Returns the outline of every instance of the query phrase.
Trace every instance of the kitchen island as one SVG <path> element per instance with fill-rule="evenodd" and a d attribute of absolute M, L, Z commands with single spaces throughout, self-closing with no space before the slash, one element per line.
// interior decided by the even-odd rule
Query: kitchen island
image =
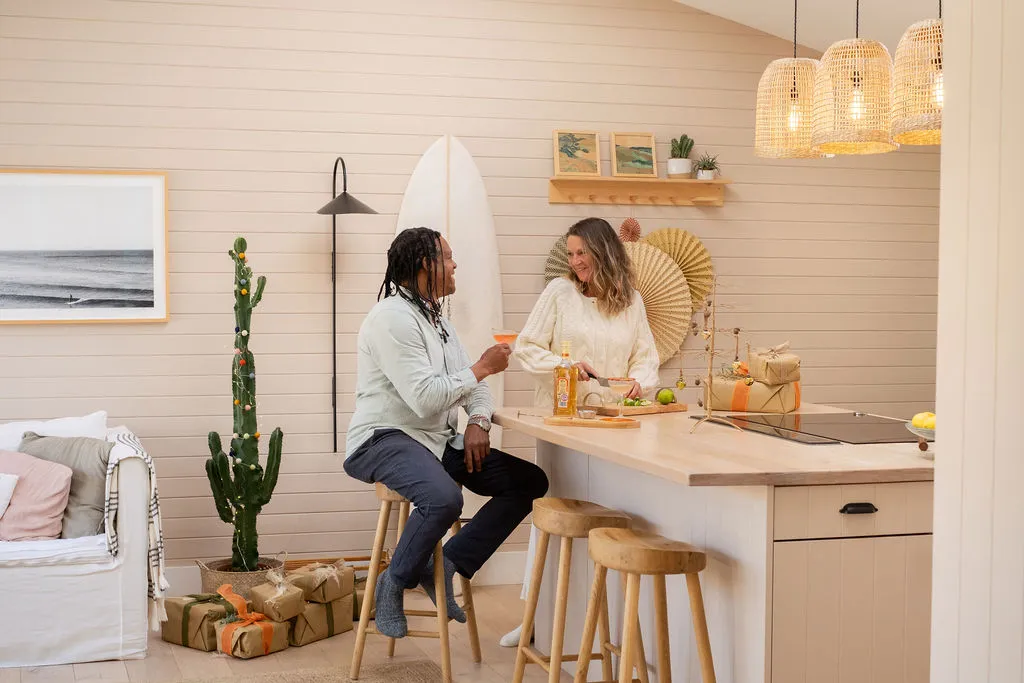
<path fill-rule="evenodd" d="M 536 409 L 505 408 L 495 414 L 495 423 L 537 438 L 537 462 L 551 478 L 549 495 L 590 500 L 631 514 L 635 526 L 695 545 L 708 553 L 708 565 L 701 577 L 717 677 L 720 682 L 810 683 L 820 681 L 928 682 L 933 464 L 915 443 L 807 445 L 707 422 L 691 434 L 693 412 L 640 417 L 641 429 L 608 429 L 548 426 Z M 668 593 L 673 679 L 700 681 L 684 578 L 669 577 Z M 578 650 L 592 570 L 583 539 L 574 543 L 564 653 Z M 536 625 L 537 647 L 546 652 L 550 641 L 551 610 L 558 546 L 550 550 Z M 649 578 L 641 588 L 641 627 L 654 681 L 654 627 Z M 608 577 L 613 630 L 620 627 L 622 596 L 618 580 Z M 833 407 L 804 404 L 799 414 L 840 411 Z M 591 680 L 599 679 L 599 667 L 594 667 Z"/>

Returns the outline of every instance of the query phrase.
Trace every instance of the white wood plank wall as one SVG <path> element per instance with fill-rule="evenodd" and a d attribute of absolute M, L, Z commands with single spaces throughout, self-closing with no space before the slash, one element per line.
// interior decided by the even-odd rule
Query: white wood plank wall
<path fill-rule="evenodd" d="M 0 0 L 0 165 L 11 167 L 163 169 L 170 173 L 171 320 L 167 325 L 7 326 L 0 328 L 0 419 L 39 418 L 105 409 L 138 432 L 158 462 L 170 560 L 224 556 L 229 527 L 217 521 L 203 471 L 208 430 L 230 431 L 231 264 L 225 253 L 237 233 L 248 237 L 252 264 L 270 280 L 255 322 L 252 347 L 260 362 L 260 417 L 264 432 L 282 426 L 286 458 L 277 492 L 261 521 L 263 550 L 310 554 L 365 550 L 372 535 L 376 501 L 369 489 L 347 478 L 330 449 L 330 219 L 314 212 L 329 199 L 333 157 L 343 154 L 350 168 L 350 190 L 382 215 L 339 218 L 340 422 L 344 429 L 353 406 L 355 332 L 378 289 L 402 191 L 419 156 L 438 135 L 450 132 L 463 140 L 482 169 L 496 216 L 508 326 L 521 326 L 543 284 L 542 265 L 554 239 L 577 218 L 596 213 L 619 225 L 629 208 L 547 204 L 552 129 L 563 127 L 600 130 L 606 159 L 608 132 L 643 130 L 657 134 L 662 176 L 670 137 L 686 132 L 698 141 L 694 153 L 716 152 L 731 184 L 724 208 L 640 208 L 634 212 L 646 232 L 663 226 L 684 226 L 705 241 L 722 276 L 723 302 L 736 305 L 719 320 L 748 329 L 755 345 L 790 341 L 803 358 L 806 399 L 907 416 L 934 403 L 939 156 L 929 148 L 876 157 L 770 163 L 752 156 L 753 102 L 763 66 L 789 51 L 786 42 L 667 0 L 449 0 L 439 4 L 397 0 Z M 507 381 L 507 404 L 529 402 L 530 378 L 514 370 Z M 531 441 L 513 434 L 506 443 L 518 455 L 532 455 Z M 679 373 L 677 360 L 664 370 L 667 383 Z M 511 548 L 523 548 L 525 527 L 512 539 Z"/>

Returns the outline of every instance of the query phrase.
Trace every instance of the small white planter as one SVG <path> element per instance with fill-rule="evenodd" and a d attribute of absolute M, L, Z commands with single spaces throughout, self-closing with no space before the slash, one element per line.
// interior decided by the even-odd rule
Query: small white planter
<path fill-rule="evenodd" d="M 692 177 L 693 169 L 693 160 L 686 158 L 670 158 L 668 161 L 668 178 L 688 178 Z"/>
<path fill-rule="evenodd" d="M 712 170 L 697 170 L 697 180 L 714 180 L 716 171 Z"/>

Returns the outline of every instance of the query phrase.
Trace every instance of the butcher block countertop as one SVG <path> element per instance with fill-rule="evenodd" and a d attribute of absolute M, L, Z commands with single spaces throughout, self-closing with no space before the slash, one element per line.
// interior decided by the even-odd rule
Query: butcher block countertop
<path fill-rule="evenodd" d="M 518 431 L 544 441 L 665 479 L 692 486 L 809 485 L 928 481 L 933 480 L 933 461 L 925 457 L 916 442 L 870 445 L 810 445 L 791 442 L 773 436 L 738 430 L 715 423 L 704 423 L 691 435 L 690 430 L 695 422 L 690 416 L 704 411 L 692 408 L 690 412 L 636 417 L 641 423 L 641 429 L 602 429 L 544 425 L 545 413 L 537 409 L 508 407 L 496 411 L 493 421 L 504 428 Z M 804 403 L 798 413 L 847 412 L 835 407 Z M 934 444 L 929 444 L 929 455 L 934 449 Z"/>

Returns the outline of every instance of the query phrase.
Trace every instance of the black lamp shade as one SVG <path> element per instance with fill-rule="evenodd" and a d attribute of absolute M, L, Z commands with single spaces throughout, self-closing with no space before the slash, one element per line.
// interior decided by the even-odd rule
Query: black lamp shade
<path fill-rule="evenodd" d="M 318 214 L 330 215 L 349 214 L 377 214 L 376 211 L 350 194 L 344 191 L 317 211 Z"/>

